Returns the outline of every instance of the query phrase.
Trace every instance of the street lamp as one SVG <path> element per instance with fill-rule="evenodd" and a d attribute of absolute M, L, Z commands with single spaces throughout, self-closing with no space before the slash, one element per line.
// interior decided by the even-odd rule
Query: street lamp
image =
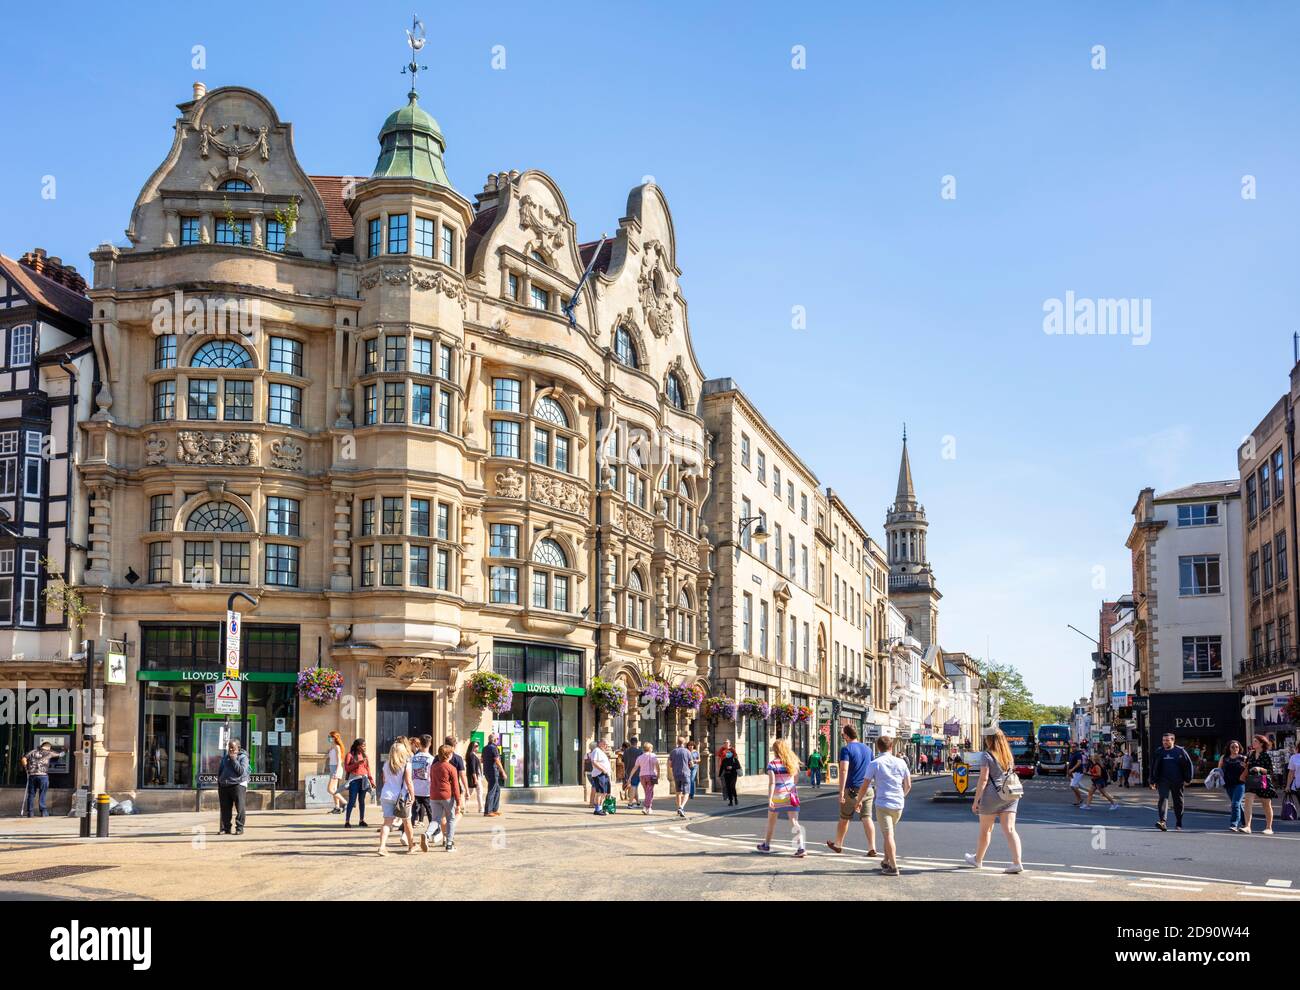
<path fill-rule="evenodd" d="M 767 542 L 769 534 L 763 523 L 761 516 L 749 516 L 740 518 L 739 525 L 739 536 L 743 543 L 746 531 L 752 524 L 754 527 L 751 537 L 754 542 L 761 545 Z"/>

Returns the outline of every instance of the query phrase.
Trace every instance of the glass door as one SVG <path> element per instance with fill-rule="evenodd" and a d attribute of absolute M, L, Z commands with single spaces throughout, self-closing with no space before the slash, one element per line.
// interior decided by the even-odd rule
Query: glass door
<path fill-rule="evenodd" d="M 195 778 L 190 781 L 190 786 L 197 785 L 197 775 L 215 775 L 219 772 L 221 760 L 230 741 L 240 742 L 241 749 L 247 750 L 247 735 L 244 719 L 211 714 L 195 715 L 197 728 L 193 763 Z M 250 766 L 256 766 L 255 753 L 250 753 Z"/>

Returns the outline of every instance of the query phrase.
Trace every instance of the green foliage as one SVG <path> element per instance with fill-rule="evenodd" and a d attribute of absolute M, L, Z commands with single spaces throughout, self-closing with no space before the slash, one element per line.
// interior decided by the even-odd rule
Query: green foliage
<path fill-rule="evenodd" d="M 993 662 L 977 661 L 982 686 L 997 689 L 1000 693 L 1000 703 L 999 718 L 1009 720 L 1031 720 L 1037 729 L 1041 724 L 1068 723 L 1072 710 L 1071 706 L 1043 705 L 1036 702 L 1024 681 L 1023 676 L 1014 666 Z"/>

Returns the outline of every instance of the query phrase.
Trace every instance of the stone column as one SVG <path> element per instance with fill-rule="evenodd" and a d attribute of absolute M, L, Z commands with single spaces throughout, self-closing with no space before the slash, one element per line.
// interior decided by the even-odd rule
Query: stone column
<path fill-rule="evenodd" d="M 350 492 L 334 492 L 334 528 L 331 589 L 337 591 L 352 591 L 351 558 L 351 506 L 354 495 Z"/>
<path fill-rule="evenodd" d="M 99 485 L 93 488 L 91 494 L 91 510 L 88 533 L 89 549 L 87 556 L 87 568 L 84 579 L 87 584 L 106 585 L 111 583 L 110 549 L 111 545 L 111 486 Z"/>

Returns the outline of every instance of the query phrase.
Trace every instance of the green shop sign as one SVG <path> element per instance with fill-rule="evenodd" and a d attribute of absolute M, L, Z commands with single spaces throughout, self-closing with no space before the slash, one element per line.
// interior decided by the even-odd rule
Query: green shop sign
<path fill-rule="evenodd" d="M 580 697 L 587 695 L 585 689 L 576 687 L 563 687 L 555 685 L 521 682 L 516 682 L 511 685 L 514 693 L 563 695 Z"/>
<path fill-rule="evenodd" d="M 224 671 L 174 670 L 137 670 L 136 679 L 140 681 L 183 681 L 207 683 L 218 683 L 225 680 Z M 241 671 L 239 678 L 240 682 L 273 683 L 296 683 L 298 674 L 293 672 L 253 672 Z"/>

